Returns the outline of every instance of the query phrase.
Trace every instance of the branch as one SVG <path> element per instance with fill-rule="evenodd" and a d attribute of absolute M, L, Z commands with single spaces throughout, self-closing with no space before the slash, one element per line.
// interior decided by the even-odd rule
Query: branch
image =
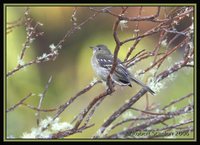
<path fill-rule="evenodd" d="M 161 115 L 156 117 L 156 118 L 149 120 L 149 122 L 146 122 L 138 126 L 129 128 L 127 130 L 119 132 L 116 134 L 114 134 L 110 136 L 107 137 L 109 138 L 113 138 L 111 139 L 116 138 L 123 137 L 128 135 L 132 135 L 130 134 L 137 131 L 143 130 L 150 126 L 157 124 L 158 124 L 174 117 L 175 116 L 182 114 L 184 114 L 189 112 L 192 110 L 186 110 L 186 109 L 188 106 L 185 107 L 180 109 L 174 112 L 169 112 L 168 115 Z M 187 125 L 187 122 L 186 123 Z"/>
<path fill-rule="evenodd" d="M 126 108 L 129 108 L 141 98 L 147 91 L 146 89 L 142 88 L 138 93 L 129 99 L 129 101 L 128 101 L 121 107 L 113 113 L 105 123 L 103 123 L 103 124 L 97 132 L 99 133 L 97 134 L 97 135 L 92 138 L 97 138 L 100 136 L 98 134 L 100 134 L 102 134 L 109 125 L 116 119 L 125 111 L 128 109 Z"/>
<path fill-rule="evenodd" d="M 38 109 L 38 108 L 31 105 L 29 104 L 24 103 L 20 104 L 23 105 L 33 110 L 40 112 L 52 112 L 58 110 L 58 108 L 46 109 Z"/>
<path fill-rule="evenodd" d="M 8 112 L 12 111 L 22 104 L 23 102 L 31 96 L 32 96 L 32 93 L 28 93 L 30 94 L 28 95 L 22 99 L 17 103 L 11 107 L 6 110 L 6 112 Z"/>
<path fill-rule="evenodd" d="M 53 45 L 55 44 L 50 44 L 51 50 L 49 53 L 49 54 L 44 53 L 43 56 L 36 58 L 36 59 L 29 62 L 25 64 L 22 61 L 22 59 L 20 59 L 21 65 L 20 63 L 12 70 L 7 73 L 6 77 L 8 77 L 12 75 L 23 68 L 24 68 L 33 64 L 36 64 L 52 60 L 54 61 L 58 55 L 58 50 L 61 49 L 63 44 L 66 40 L 69 37 L 75 32 L 78 30 L 80 30 L 82 26 L 94 18 L 99 13 L 94 13 L 93 15 L 89 17 L 81 23 L 78 25 L 73 25 L 71 29 L 67 31 L 63 38 L 58 42 L 56 46 Z M 33 37 L 32 39 L 32 34 L 34 34 L 38 36 L 44 34 L 42 33 L 35 33 L 35 31 L 36 27 L 35 26 L 32 30 L 32 27 L 28 27 L 31 31 L 27 36 L 27 41 L 25 41 L 25 44 L 23 48 L 22 47 L 21 57 L 19 58 L 23 58 L 25 51 L 30 40 L 31 40 L 31 43 L 35 38 Z M 36 26 L 39 24 L 41 23 L 37 23 Z M 29 37 L 30 34 L 30 39 Z"/>
<path fill-rule="evenodd" d="M 96 9 L 90 7 L 90 10 L 101 13 L 106 13 L 112 15 L 110 16 L 118 17 L 116 18 L 120 20 L 135 21 L 145 21 L 160 22 L 165 20 L 156 20 L 155 18 L 159 16 L 160 11 L 160 7 L 158 7 L 158 9 L 155 15 L 150 16 L 138 17 L 129 17 L 122 15 L 116 14 L 110 11 L 109 8 L 111 7 L 108 7 L 104 9 L 100 10 Z"/>
<path fill-rule="evenodd" d="M 178 99 L 174 100 L 167 105 L 162 108 L 162 110 L 164 110 L 172 105 L 177 103 L 193 95 L 193 93 L 189 93 L 189 94 Z"/>
<path fill-rule="evenodd" d="M 48 130 L 49 125 L 64 112 L 68 106 L 74 102 L 78 97 L 85 93 L 89 91 L 92 87 L 101 82 L 100 80 L 95 80 L 90 83 L 90 84 L 80 91 L 74 96 L 69 99 L 71 100 L 69 100 L 62 105 L 59 106 L 57 110 L 58 110 L 55 114 L 51 122 L 50 122 L 45 126 L 47 127 L 44 127 L 40 130 L 45 131 L 47 128 Z"/>
<path fill-rule="evenodd" d="M 113 26 L 113 36 L 116 44 L 114 52 L 114 57 L 112 66 L 109 74 L 107 78 L 107 85 L 110 87 L 108 88 L 112 90 L 113 88 L 111 80 L 111 76 L 110 75 L 114 73 L 115 69 L 115 68 L 117 65 L 118 54 L 120 47 L 120 43 L 121 43 L 118 37 L 117 30 L 120 20 L 119 17 L 115 20 L 115 22 Z M 118 15 L 123 15 L 127 9 L 128 7 L 124 8 L 122 8 L 122 10 L 120 14 Z"/>
<path fill-rule="evenodd" d="M 86 116 L 89 111 L 90 111 L 93 106 L 95 106 L 96 102 L 97 104 L 100 99 L 102 101 L 106 96 L 111 94 L 113 91 L 114 90 L 109 90 L 108 88 L 108 90 L 103 92 L 103 93 L 100 94 L 91 101 L 88 105 L 76 118 L 78 118 L 78 119 L 74 127 L 74 129 L 77 129 L 83 120 Z"/>
<path fill-rule="evenodd" d="M 49 87 L 50 82 L 51 84 L 52 77 L 51 75 L 48 81 L 42 94 L 39 94 L 40 98 L 39 103 L 37 109 L 38 107 L 38 110 L 40 110 L 42 102 L 47 91 Z M 40 111 L 39 111 L 36 113 L 37 123 L 38 127 L 39 126 L 40 120 Z"/>
<path fill-rule="evenodd" d="M 76 99 L 83 94 L 89 91 L 92 87 L 101 82 L 102 81 L 96 80 L 95 81 L 90 83 L 90 84 L 80 91 L 73 97 L 69 98 L 71 99 L 69 100 L 65 103 L 66 104 L 60 105 L 58 112 L 54 115 L 53 120 L 55 120 L 67 107 L 75 101 L 75 99 Z"/>
<path fill-rule="evenodd" d="M 97 132 L 99 133 L 92 138 L 98 138 L 100 134 L 103 134 L 106 128 L 115 120 L 125 111 L 130 108 L 131 108 L 131 106 L 137 102 L 147 91 L 147 89 L 146 91 L 143 87 L 137 94 L 132 97 L 122 106 L 111 115 L 103 124 Z M 162 77 L 158 77 L 161 78 L 156 81 L 158 82 L 162 80 L 168 76 L 169 74 L 167 75 L 163 75 Z"/>
<path fill-rule="evenodd" d="M 75 130 L 73 129 L 60 132 L 56 133 L 52 135 L 51 139 L 57 139 L 65 137 L 76 133 L 80 133 L 84 130 L 92 127 L 93 125 L 94 127 L 94 124 L 90 124 L 92 125 L 84 126 Z"/>

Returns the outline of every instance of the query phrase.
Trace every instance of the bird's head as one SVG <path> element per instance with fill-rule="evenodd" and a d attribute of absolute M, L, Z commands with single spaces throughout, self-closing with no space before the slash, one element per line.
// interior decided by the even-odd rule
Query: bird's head
<path fill-rule="evenodd" d="M 99 54 L 110 55 L 111 53 L 109 49 L 108 49 L 106 45 L 103 45 L 102 44 L 98 45 L 89 47 L 93 49 L 93 54 Z"/>

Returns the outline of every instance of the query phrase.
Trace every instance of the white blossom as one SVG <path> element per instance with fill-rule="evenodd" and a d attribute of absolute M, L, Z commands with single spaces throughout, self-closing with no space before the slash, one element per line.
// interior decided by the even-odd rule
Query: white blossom
<path fill-rule="evenodd" d="M 137 33 L 141 30 L 138 29 L 134 29 L 134 32 Z"/>
<path fill-rule="evenodd" d="M 121 20 L 119 23 L 121 30 L 122 32 L 124 28 L 128 28 L 127 22 L 129 21 L 126 20 Z"/>
<path fill-rule="evenodd" d="M 94 77 L 90 84 L 92 87 L 94 84 L 97 80 L 97 79 L 98 78 Z"/>
<path fill-rule="evenodd" d="M 40 97 L 42 97 L 44 95 L 41 93 L 37 95 Z"/>
<path fill-rule="evenodd" d="M 54 44 L 50 44 L 52 45 L 49 45 L 49 47 L 51 50 L 52 51 L 53 51 L 57 48 L 56 47 Z"/>
<path fill-rule="evenodd" d="M 35 39 L 36 38 L 31 38 L 33 37 L 29 38 L 29 42 L 32 43 Z"/>
<path fill-rule="evenodd" d="M 67 122 L 59 122 L 59 118 L 56 118 L 54 121 L 53 118 L 49 117 L 45 118 L 47 119 L 41 120 L 42 121 L 38 124 L 40 125 L 36 128 L 32 128 L 31 131 L 32 132 L 26 133 L 28 132 L 23 133 L 22 138 L 30 138 L 28 139 L 35 138 L 50 138 L 52 134 L 57 133 L 61 131 L 68 130 L 68 129 L 72 129 L 73 127 L 73 125 L 72 125 Z M 49 125 L 50 127 L 43 131 L 43 128 L 45 128 Z"/>
<path fill-rule="evenodd" d="M 102 137 L 103 137 L 102 131 L 106 129 L 105 127 L 101 127 L 101 128 L 97 130 L 99 131 L 97 131 L 95 136 Z"/>
<path fill-rule="evenodd" d="M 19 65 L 22 66 L 25 64 L 23 60 L 21 59 L 19 59 L 18 62 Z"/>
<path fill-rule="evenodd" d="M 189 28 L 192 30 L 194 29 L 194 25 L 193 22 Z"/>
<path fill-rule="evenodd" d="M 45 53 L 43 53 L 43 55 L 39 57 L 36 58 L 39 60 L 41 60 L 47 57 L 47 54 Z"/>
<path fill-rule="evenodd" d="M 161 110 L 157 108 L 155 111 L 156 113 L 160 113 Z"/>
<path fill-rule="evenodd" d="M 188 44 L 190 48 L 195 48 L 193 46 L 193 42 L 191 40 Z"/>
<path fill-rule="evenodd" d="M 166 47 L 167 45 L 167 39 L 164 39 L 163 41 L 162 39 L 161 46 Z"/>
<path fill-rule="evenodd" d="M 178 22 L 178 21 L 175 20 L 173 21 L 177 26 Z"/>
<path fill-rule="evenodd" d="M 29 13 L 28 9 L 27 12 L 26 10 L 24 14 L 26 15 L 30 14 Z"/>
<path fill-rule="evenodd" d="M 54 131 L 63 131 L 68 129 L 72 129 L 74 127 L 72 125 L 66 122 L 58 123 L 58 122 L 51 125 L 53 126 L 50 128 Z"/>
<path fill-rule="evenodd" d="M 41 26 L 43 26 L 43 23 L 39 22 L 36 23 L 39 24 Z"/>
<path fill-rule="evenodd" d="M 50 124 L 53 119 L 51 117 L 47 117 L 47 119 L 42 120 L 39 125 L 41 127 L 42 127 L 46 128 L 48 124 Z"/>
<path fill-rule="evenodd" d="M 153 80 L 155 79 L 151 77 L 147 79 L 149 80 L 147 82 L 149 83 L 147 83 L 150 88 L 156 93 L 160 92 L 161 89 L 165 88 L 165 82 L 158 82 L 155 80 Z"/>

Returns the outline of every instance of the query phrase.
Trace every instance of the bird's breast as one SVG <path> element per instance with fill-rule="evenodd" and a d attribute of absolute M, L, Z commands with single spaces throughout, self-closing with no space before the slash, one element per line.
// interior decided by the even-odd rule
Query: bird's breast
<path fill-rule="evenodd" d="M 91 60 L 91 64 L 93 69 L 97 76 L 101 78 L 102 80 L 106 81 L 109 74 L 109 70 L 107 70 L 107 69 L 100 66 L 96 58 L 96 57 L 93 56 Z"/>

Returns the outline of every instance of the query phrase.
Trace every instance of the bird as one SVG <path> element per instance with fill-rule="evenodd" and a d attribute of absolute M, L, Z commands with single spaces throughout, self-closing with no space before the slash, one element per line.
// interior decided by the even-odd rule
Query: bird
<path fill-rule="evenodd" d="M 91 64 L 94 71 L 99 78 L 104 81 L 108 81 L 107 80 L 109 74 L 113 83 L 122 86 L 127 86 L 132 87 L 131 81 L 133 81 L 141 86 L 147 91 L 151 93 L 153 95 L 155 95 L 155 93 L 152 89 L 136 78 L 134 77 L 124 65 L 121 60 L 117 58 L 117 64 L 113 73 L 111 75 L 110 72 L 113 64 L 114 58 L 114 56 L 110 51 L 106 45 L 100 44 L 95 46 L 91 46 L 89 47 L 93 49 L 93 54 L 91 60 Z"/>

